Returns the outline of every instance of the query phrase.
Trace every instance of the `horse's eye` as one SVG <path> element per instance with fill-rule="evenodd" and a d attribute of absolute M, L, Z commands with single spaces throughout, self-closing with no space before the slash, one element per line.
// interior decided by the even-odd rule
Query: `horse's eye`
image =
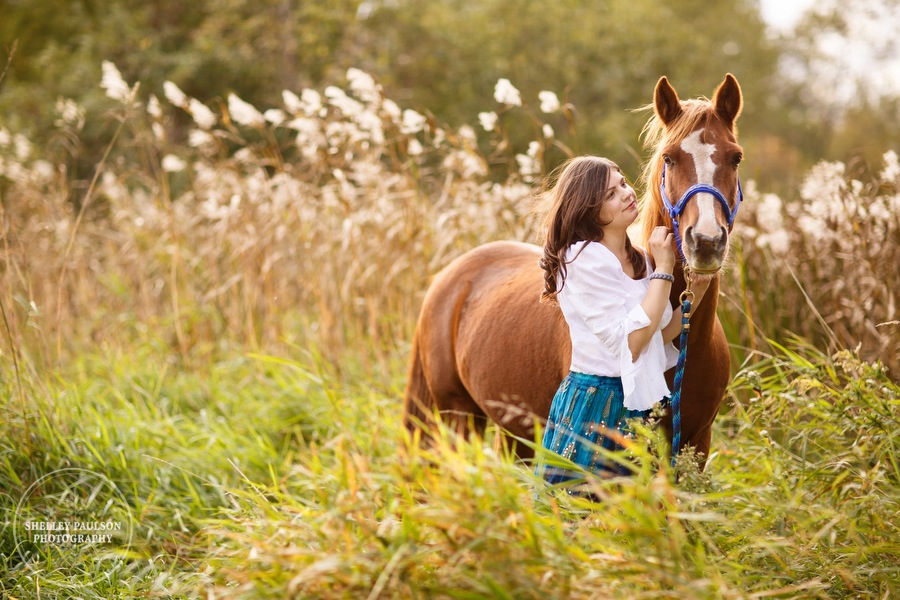
<path fill-rule="evenodd" d="M 674 162 L 672 158 L 667 154 L 663 154 L 663 158 L 665 165 L 670 167 L 673 166 Z"/>
<path fill-rule="evenodd" d="M 737 167 L 741 162 L 743 158 L 743 156 L 741 153 L 737 153 L 733 156 L 732 160 L 733 166 Z"/>

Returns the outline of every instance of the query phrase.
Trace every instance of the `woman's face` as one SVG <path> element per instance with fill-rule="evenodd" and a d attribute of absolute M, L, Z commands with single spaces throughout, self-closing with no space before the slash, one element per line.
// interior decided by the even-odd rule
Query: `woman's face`
<path fill-rule="evenodd" d="M 635 193 L 617 166 L 613 164 L 610 168 L 608 184 L 604 194 L 599 216 L 604 229 L 618 229 L 625 230 L 634 222 L 638 215 L 638 210 Z"/>

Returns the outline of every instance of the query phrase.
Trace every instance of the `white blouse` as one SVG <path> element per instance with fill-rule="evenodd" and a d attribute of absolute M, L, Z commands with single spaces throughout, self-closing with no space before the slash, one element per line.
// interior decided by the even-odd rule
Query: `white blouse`
<path fill-rule="evenodd" d="M 663 373 L 677 363 L 678 353 L 671 343 L 664 343 L 661 332 L 657 331 L 636 361 L 632 362 L 628 341 L 629 333 L 650 325 L 650 320 L 641 306 L 650 285 L 649 277 L 637 280 L 626 275 L 617 256 L 599 242 L 582 242 L 571 245 L 566 252 L 567 272 L 565 282 L 557 297 L 561 309 L 569 327 L 572 346 L 571 370 L 582 373 L 622 378 L 624 392 L 624 407 L 633 410 L 646 410 L 670 394 Z M 659 327 L 660 330 L 671 321 L 673 310 L 667 301 Z"/>

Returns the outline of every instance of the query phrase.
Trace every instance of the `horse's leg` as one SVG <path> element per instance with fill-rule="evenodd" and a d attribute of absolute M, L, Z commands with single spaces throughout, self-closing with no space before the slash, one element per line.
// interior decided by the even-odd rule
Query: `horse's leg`
<path fill-rule="evenodd" d="M 711 425 L 697 432 L 687 441 L 687 445 L 693 447 L 697 453 L 698 461 L 698 465 L 701 471 L 704 470 L 711 443 L 711 432 L 712 430 Z"/>
<path fill-rule="evenodd" d="M 682 392 L 681 417 L 682 428 L 681 433 L 682 447 L 692 446 L 698 455 L 700 469 L 704 470 L 710 447 L 712 426 L 726 393 L 730 375 L 730 358 L 724 334 L 720 324 L 715 321 L 705 339 L 698 339 L 693 347 L 697 349 L 695 353 L 689 355 L 685 369 Z M 671 436 L 671 414 L 663 421 L 664 425 Z M 670 370 L 667 376 L 672 377 L 675 370 Z"/>
<path fill-rule="evenodd" d="M 472 433 L 483 435 L 487 422 L 487 417 L 483 410 L 474 400 L 459 375 L 455 358 L 445 346 L 428 357 L 428 377 L 433 399 L 433 406 L 439 413 L 441 421 L 453 432 L 467 440 Z"/>
<path fill-rule="evenodd" d="M 451 291 L 444 284 L 448 277 L 438 279 L 425 298 L 413 341 L 413 346 L 404 404 L 404 423 L 410 432 L 423 427 L 423 440 L 433 436 L 435 425 L 435 412 L 450 430 L 467 439 L 471 433 L 483 434 L 487 419 L 485 413 L 474 401 L 463 383 L 459 373 L 455 352 L 456 329 L 459 322 L 459 316 L 469 291 L 469 285 Z"/>
<path fill-rule="evenodd" d="M 685 386 L 683 390 L 683 398 L 691 398 L 692 402 L 682 402 L 682 417 L 681 448 L 691 447 L 697 452 L 700 471 L 704 469 L 711 444 L 712 425 L 724 394 L 724 388 L 703 389 L 692 386 Z M 667 411 L 666 415 L 661 422 L 670 440 L 672 433 L 672 422 L 671 413 Z"/>
<path fill-rule="evenodd" d="M 534 458 L 534 450 L 530 447 L 523 444 L 519 441 L 515 435 L 506 430 L 501 430 L 499 437 L 499 442 L 503 450 L 512 454 L 516 457 L 522 460 L 528 460 Z M 537 444 L 542 443 L 538 439 Z"/>
<path fill-rule="evenodd" d="M 435 413 L 450 430 L 466 439 L 473 433 L 480 435 L 484 434 L 487 418 L 460 383 L 454 382 L 452 377 L 445 377 L 438 373 L 432 373 L 433 382 L 429 382 L 418 347 L 418 343 L 414 341 L 413 352 L 404 402 L 403 419 L 404 425 L 411 434 L 417 430 L 421 430 L 421 439 L 426 442 L 430 442 L 437 424 L 435 420 Z"/>
<path fill-rule="evenodd" d="M 403 424 L 411 434 L 420 429 L 425 437 L 433 424 L 433 411 L 435 407 L 435 400 L 427 380 L 420 348 L 418 328 L 413 339 L 411 357 L 403 405 Z"/>

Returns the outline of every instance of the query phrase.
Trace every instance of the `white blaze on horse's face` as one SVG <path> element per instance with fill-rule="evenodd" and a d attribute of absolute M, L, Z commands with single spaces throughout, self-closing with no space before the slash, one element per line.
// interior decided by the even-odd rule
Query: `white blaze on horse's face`
<path fill-rule="evenodd" d="M 673 163 L 672 180 L 675 188 L 684 194 L 693 186 L 702 185 L 720 191 L 728 197 L 732 196 L 730 180 L 733 176 L 736 185 L 736 171 L 733 164 L 718 164 L 726 160 L 738 146 L 712 124 L 693 131 L 671 149 Z M 713 274 L 721 268 L 728 250 L 729 216 L 730 206 L 722 206 L 729 201 L 718 198 L 710 192 L 702 191 L 690 194 L 682 209 L 681 222 L 682 251 L 692 270 L 698 274 Z"/>
<path fill-rule="evenodd" d="M 682 141 L 681 148 L 686 154 L 692 157 L 695 171 L 695 183 L 700 184 L 715 185 L 714 179 L 716 167 L 712 157 L 716 150 L 716 145 L 703 142 L 704 129 L 695 131 Z M 709 193 L 698 193 L 694 200 L 697 204 L 699 213 L 697 221 L 692 230 L 694 235 L 698 234 L 711 238 L 715 238 L 721 234 L 721 226 L 716 219 L 717 200 Z"/>

